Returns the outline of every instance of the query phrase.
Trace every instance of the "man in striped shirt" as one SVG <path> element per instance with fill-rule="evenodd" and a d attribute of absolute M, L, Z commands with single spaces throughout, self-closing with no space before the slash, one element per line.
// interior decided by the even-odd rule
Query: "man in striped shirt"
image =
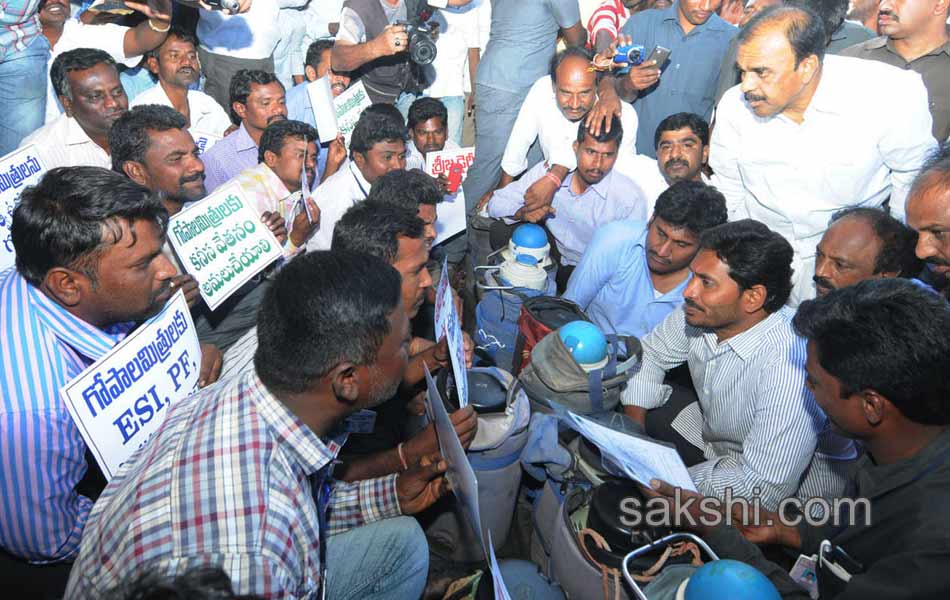
<path fill-rule="evenodd" d="M 604 0 L 601 4 L 591 15 L 587 23 L 588 39 L 596 52 L 601 52 L 615 40 L 619 31 L 631 14 L 651 8 L 665 9 L 672 5 L 671 0 Z"/>
<path fill-rule="evenodd" d="M 790 310 L 783 307 L 791 291 L 792 246 L 781 236 L 755 220 L 730 222 L 702 232 L 699 252 L 690 265 L 693 277 L 683 294 L 684 306 L 676 310 L 642 340 L 643 361 L 632 375 L 622 398 L 626 414 L 644 425 L 650 434 L 676 443 L 678 447 L 698 446 L 703 458 L 688 468 L 700 494 L 723 498 L 731 488 L 732 497 L 759 498 L 763 507 L 774 511 L 787 496 L 836 498 L 843 488 L 848 463 L 857 456 L 851 442 L 831 432 L 829 422 L 805 384 L 806 341 L 793 332 Z M 699 403 L 665 407 L 673 391 L 663 383 L 666 372 L 686 362 Z M 662 423 L 648 412 L 663 416 Z"/>
<path fill-rule="evenodd" d="M 67 592 L 68 598 L 101 598 L 121 581 L 146 572 L 174 576 L 197 564 L 222 568 L 232 577 L 236 594 L 275 598 L 324 598 L 343 599 L 419 598 L 428 573 L 428 552 L 423 532 L 415 520 L 401 516 L 425 510 L 447 490 L 444 461 L 427 456 L 392 475 L 350 483 L 337 482 L 331 475 L 337 454 L 346 439 L 350 414 L 378 405 L 394 394 L 407 367 L 410 336 L 398 272 L 380 259 L 359 252 L 312 252 L 294 259 L 279 273 L 261 308 L 253 370 L 173 405 L 162 427 L 114 478 L 93 510 Z"/>
<path fill-rule="evenodd" d="M 60 389 L 92 363 L 108 353 L 139 322 L 158 312 L 176 289 L 172 282 L 176 270 L 162 252 L 168 215 L 157 196 L 115 172 L 93 167 L 75 167 L 50 170 L 37 186 L 26 189 L 13 216 L 11 233 L 17 256 L 17 267 L 0 275 L 0 419 L 0 577 L 13 588 L 7 592 L 19 597 L 19 579 L 29 581 L 28 596 L 41 593 L 35 586 L 64 584 L 69 565 L 48 566 L 72 559 L 78 551 L 80 536 L 95 498 L 104 484 L 95 464 L 87 460 L 86 445 L 60 397 Z M 213 381 L 203 355 L 202 380 Z"/>

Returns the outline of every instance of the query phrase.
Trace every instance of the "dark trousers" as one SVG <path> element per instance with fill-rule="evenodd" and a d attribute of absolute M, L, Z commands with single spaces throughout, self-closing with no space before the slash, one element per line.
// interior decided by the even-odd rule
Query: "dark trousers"
<path fill-rule="evenodd" d="M 270 73 L 274 72 L 274 62 L 272 56 L 265 59 L 247 59 L 212 53 L 200 47 L 198 52 L 202 70 L 206 78 L 204 91 L 215 99 L 230 115 L 230 102 L 229 93 L 231 79 L 238 70 L 245 69 L 251 69 L 262 70 Z"/>
<path fill-rule="evenodd" d="M 688 467 L 705 461 L 703 449 L 696 446 L 685 438 L 671 426 L 673 421 L 689 404 L 698 403 L 698 397 L 694 391 L 690 375 L 685 364 L 668 373 L 665 383 L 672 388 L 671 396 L 665 405 L 659 408 L 648 411 L 646 417 L 646 433 L 651 437 L 658 440 L 674 444 L 684 463 Z"/>

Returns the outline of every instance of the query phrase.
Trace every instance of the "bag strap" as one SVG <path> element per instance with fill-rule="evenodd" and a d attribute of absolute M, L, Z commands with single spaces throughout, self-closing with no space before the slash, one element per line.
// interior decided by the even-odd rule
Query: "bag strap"
<path fill-rule="evenodd" d="M 603 381 L 604 369 L 594 369 L 588 373 L 588 378 L 589 396 L 593 410 L 598 413 L 603 411 Z"/>

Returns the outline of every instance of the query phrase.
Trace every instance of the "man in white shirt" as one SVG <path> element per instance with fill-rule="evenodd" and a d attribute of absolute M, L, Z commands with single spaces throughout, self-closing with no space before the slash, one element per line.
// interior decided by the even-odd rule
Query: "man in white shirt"
<path fill-rule="evenodd" d="M 68 0 L 45 0 L 41 4 L 39 14 L 43 35 L 49 40 L 51 51 L 48 66 L 62 53 L 79 48 L 95 48 L 105 51 L 117 62 L 129 67 L 138 65 L 143 54 L 159 46 L 165 39 L 170 26 L 172 10 L 172 0 L 152 0 L 135 5 L 147 18 L 133 28 L 111 23 L 88 25 L 77 19 L 70 18 L 71 7 Z M 63 112 L 51 85 L 48 81 L 45 123 L 49 123 Z"/>
<path fill-rule="evenodd" d="M 165 41 L 155 50 L 148 53 L 146 65 L 149 71 L 158 78 L 158 83 L 152 88 L 138 95 L 129 106 L 133 107 L 146 104 L 158 104 L 172 107 L 185 117 L 188 129 L 202 153 L 223 137 L 225 132 L 232 124 L 228 114 L 210 95 L 189 88 L 200 78 L 200 66 L 197 55 L 197 39 L 185 29 L 175 26 L 170 31 Z"/>
<path fill-rule="evenodd" d="M 447 124 L 449 140 L 461 145 L 463 124 L 465 113 L 465 70 L 467 65 L 470 81 L 474 81 L 480 56 L 480 41 L 477 5 L 488 0 L 480 0 L 461 8 L 445 8 L 437 10 L 430 19 L 430 23 L 438 23 L 440 28 L 436 41 L 437 53 L 435 59 L 428 69 L 431 74 L 429 86 L 425 91 L 426 96 L 437 98 L 444 104 L 449 114 Z"/>
<path fill-rule="evenodd" d="M 532 86 L 521 107 L 501 161 L 502 173 L 497 190 L 505 187 L 528 168 L 528 150 L 537 139 L 551 172 L 562 182 L 576 166 L 573 144 L 577 137 L 577 124 L 585 119 L 597 100 L 597 73 L 590 70 L 592 54 L 586 48 L 572 47 L 557 54 L 552 61 L 549 75 L 541 78 Z M 631 105 L 622 102 L 620 121 L 624 131 L 616 157 L 628 157 L 637 154 L 634 146 L 637 135 L 637 116 Z M 532 192 L 552 199 L 556 188 L 544 180 Z"/>
<path fill-rule="evenodd" d="M 381 111 L 367 109 L 360 117 L 353 131 L 350 143 L 350 159 L 316 189 L 313 196 L 321 211 L 319 228 L 306 245 L 309 251 L 330 249 L 336 223 L 351 206 L 366 199 L 372 185 L 377 179 L 388 172 L 406 167 L 406 145 L 407 133 L 404 125 Z"/>
<path fill-rule="evenodd" d="M 427 153 L 445 150 L 457 150 L 461 147 L 448 136 L 448 124 L 449 114 L 447 108 L 439 98 L 423 97 L 418 99 L 410 106 L 407 123 L 409 132 L 410 142 L 407 146 L 406 168 L 425 170 L 426 158 Z"/>
<path fill-rule="evenodd" d="M 115 61 L 104 51 L 86 48 L 80 48 L 62 54 L 55 59 L 51 68 L 51 80 L 66 112 L 25 138 L 19 146 L 35 145 L 46 169 L 70 166 L 94 166 L 110 168 L 108 133 L 113 123 L 128 110 L 128 101 L 118 75 Z"/>
<path fill-rule="evenodd" d="M 737 65 L 742 75 L 742 84 L 729 90 L 718 106 L 710 156 L 714 185 L 726 196 L 731 220 L 749 217 L 762 221 L 791 241 L 795 252 L 795 286 L 788 303 L 793 306 L 816 295 L 813 281 L 815 248 L 833 212 L 848 205 L 880 206 L 889 200 L 891 210 L 898 219 L 904 218 L 904 205 L 911 182 L 929 152 L 937 145 L 932 136 L 927 92 L 919 74 L 875 62 L 825 55 L 826 36 L 820 19 L 808 11 L 789 7 L 772 7 L 755 16 L 740 33 Z"/>
<path fill-rule="evenodd" d="M 260 70 L 270 73 L 275 72 L 273 54 L 282 33 L 278 24 L 278 13 L 281 8 L 293 8 L 305 5 L 307 0 L 241 0 L 241 14 L 232 15 L 220 10 L 199 10 L 197 36 L 200 41 L 199 56 L 206 79 L 204 91 L 211 96 L 223 107 L 229 107 L 229 87 L 232 77 L 240 70 Z"/>
<path fill-rule="evenodd" d="M 634 180 L 644 192 L 647 200 L 648 214 L 652 214 L 653 208 L 659 195 L 678 181 L 693 181 L 710 183 L 703 172 L 709 157 L 709 124 L 698 114 L 682 112 L 671 115 L 663 120 L 657 128 L 654 138 L 654 149 L 658 158 L 653 159 L 645 155 L 623 156 L 619 158 L 616 166 L 617 170 Z"/>

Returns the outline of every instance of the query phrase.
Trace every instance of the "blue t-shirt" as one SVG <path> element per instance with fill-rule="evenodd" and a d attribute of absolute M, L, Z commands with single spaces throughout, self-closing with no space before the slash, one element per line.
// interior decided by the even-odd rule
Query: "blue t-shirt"
<path fill-rule="evenodd" d="M 580 14 L 577 0 L 492 0 L 492 10 L 489 42 L 479 64 L 476 80 L 477 84 L 515 93 L 525 93 L 537 80 L 548 72 L 550 61 L 555 52 L 558 30 L 570 27 L 580 22 Z"/>
<path fill-rule="evenodd" d="M 621 29 L 622 33 L 630 36 L 635 44 L 643 45 L 648 54 L 658 45 L 672 50 L 669 59 L 662 67 L 661 79 L 655 86 L 641 92 L 633 104 L 639 119 L 636 146 L 637 152 L 655 158 L 654 135 L 659 123 L 668 116 L 680 112 L 690 112 L 703 116 L 708 122 L 713 108 L 721 63 L 731 40 L 737 33 L 737 29 L 714 14 L 702 25 L 697 26 L 686 36 L 678 19 L 679 14 L 678 1 L 666 10 L 651 9 L 634 14 Z"/>

